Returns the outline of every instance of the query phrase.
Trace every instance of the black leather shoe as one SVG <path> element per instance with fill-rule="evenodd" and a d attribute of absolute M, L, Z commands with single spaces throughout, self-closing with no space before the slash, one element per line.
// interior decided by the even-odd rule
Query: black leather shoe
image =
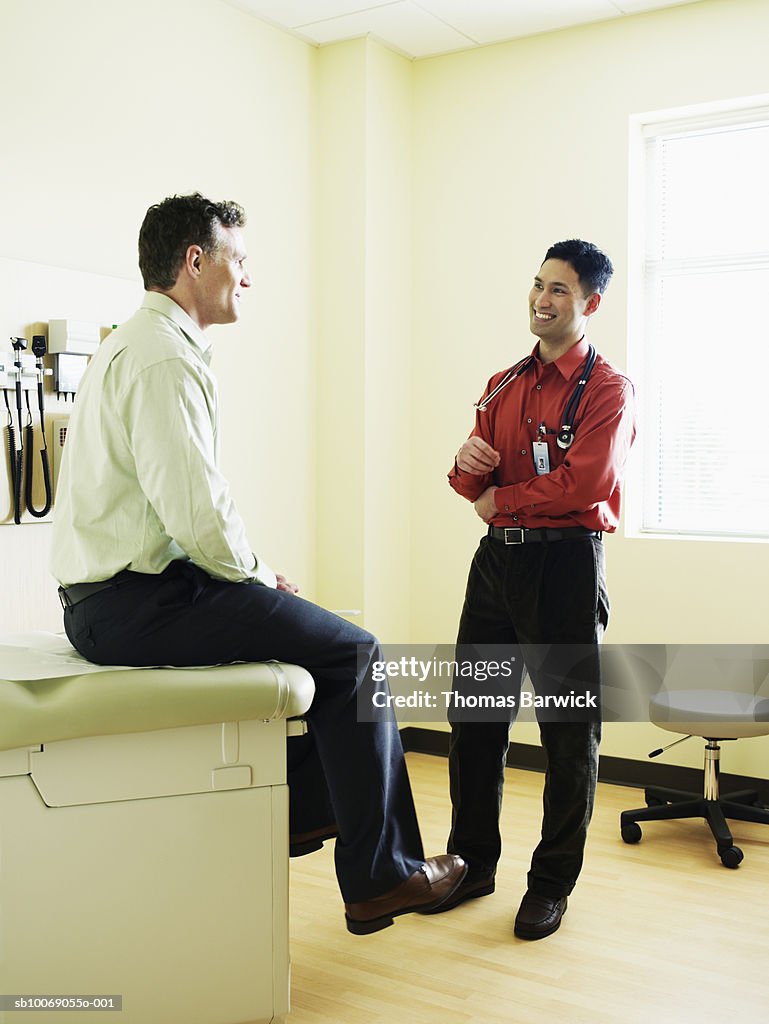
<path fill-rule="evenodd" d="M 324 841 L 338 837 L 338 826 L 333 823 L 305 833 L 293 834 L 289 837 L 289 857 L 299 857 L 321 849 Z"/>
<path fill-rule="evenodd" d="M 494 875 L 479 876 L 469 872 L 464 880 L 449 897 L 437 906 L 420 910 L 418 912 L 426 915 L 442 913 L 451 910 L 466 901 L 491 894 L 495 891 Z"/>
<path fill-rule="evenodd" d="M 345 903 L 347 929 L 354 934 L 370 934 L 393 924 L 394 917 L 427 908 L 435 907 L 450 897 L 463 880 L 467 872 L 467 867 L 463 859 L 455 855 L 442 855 L 427 860 L 419 869 L 393 889 L 381 896 L 360 903 Z"/>
<path fill-rule="evenodd" d="M 562 918 L 567 906 L 567 897 L 553 898 L 544 896 L 528 891 L 523 898 L 515 920 L 514 933 L 519 938 L 530 940 L 534 940 L 546 937 L 556 931 L 560 926 Z"/>

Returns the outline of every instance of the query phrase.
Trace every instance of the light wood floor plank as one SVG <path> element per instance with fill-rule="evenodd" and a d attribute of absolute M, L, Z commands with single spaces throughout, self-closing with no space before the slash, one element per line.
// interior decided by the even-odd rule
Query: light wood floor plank
<path fill-rule="evenodd" d="M 722 867 L 707 826 L 698 820 L 646 823 L 642 843 L 628 847 L 619 837 L 619 812 L 644 805 L 641 790 L 600 784 L 583 872 L 559 931 L 546 939 L 527 943 L 512 936 L 513 919 L 525 887 L 530 856 L 540 833 L 542 775 L 508 769 L 502 820 L 504 846 L 495 895 L 471 902 L 442 916 L 397 918 L 394 926 L 370 937 L 352 936 L 345 930 L 341 903 L 333 872 L 333 843 L 314 855 L 291 861 L 292 1012 L 286 1024 L 590 1024 L 720 1024 L 725 1018 L 753 1024 L 769 1020 L 769 828 L 756 824 L 732 822 L 735 841 L 746 855 L 737 871 Z M 409 753 L 408 762 L 427 855 L 444 851 L 449 813 L 446 759 Z"/>

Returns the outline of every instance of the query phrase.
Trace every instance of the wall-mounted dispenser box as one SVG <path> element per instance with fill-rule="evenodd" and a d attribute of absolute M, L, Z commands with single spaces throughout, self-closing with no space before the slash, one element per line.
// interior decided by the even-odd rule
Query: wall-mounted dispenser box
<path fill-rule="evenodd" d="M 55 353 L 54 358 L 54 390 L 58 393 L 73 394 L 77 392 L 88 364 L 87 356 L 67 353 Z"/>
<path fill-rule="evenodd" d="M 101 338 L 100 325 L 67 319 L 53 319 L 49 321 L 48 350 L 52 354 L 64 353 L 68 354 L 91 355 L 97 350 Z"/>

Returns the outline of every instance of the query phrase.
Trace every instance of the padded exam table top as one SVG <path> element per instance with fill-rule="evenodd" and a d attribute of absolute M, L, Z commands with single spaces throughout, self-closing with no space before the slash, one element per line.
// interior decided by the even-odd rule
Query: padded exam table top
<path fill-rule="evenodd" d="M 188 668 L 143 668 L 94 665 L 79 655 L 64 636 L 42 632 L 0 636 L 0 750 L 80 737 L 132 733 L 219 722 L 289 718 L 302 715 L 311 706 L 315 685 L 308 671 L 297 666 L 278 662 L 246 663 Z"/>

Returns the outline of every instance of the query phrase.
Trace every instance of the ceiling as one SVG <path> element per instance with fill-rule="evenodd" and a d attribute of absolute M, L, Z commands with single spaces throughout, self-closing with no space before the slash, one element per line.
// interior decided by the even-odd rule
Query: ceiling
<path fill-rule="evenodd" d="M 309 43 L 321 46 L 369 34 L 405 56 L 416 59 L 478 47 L 563 28 L 691 3 L 700 0 L 224 0 L 229 3 L 289 32 Z"/>

